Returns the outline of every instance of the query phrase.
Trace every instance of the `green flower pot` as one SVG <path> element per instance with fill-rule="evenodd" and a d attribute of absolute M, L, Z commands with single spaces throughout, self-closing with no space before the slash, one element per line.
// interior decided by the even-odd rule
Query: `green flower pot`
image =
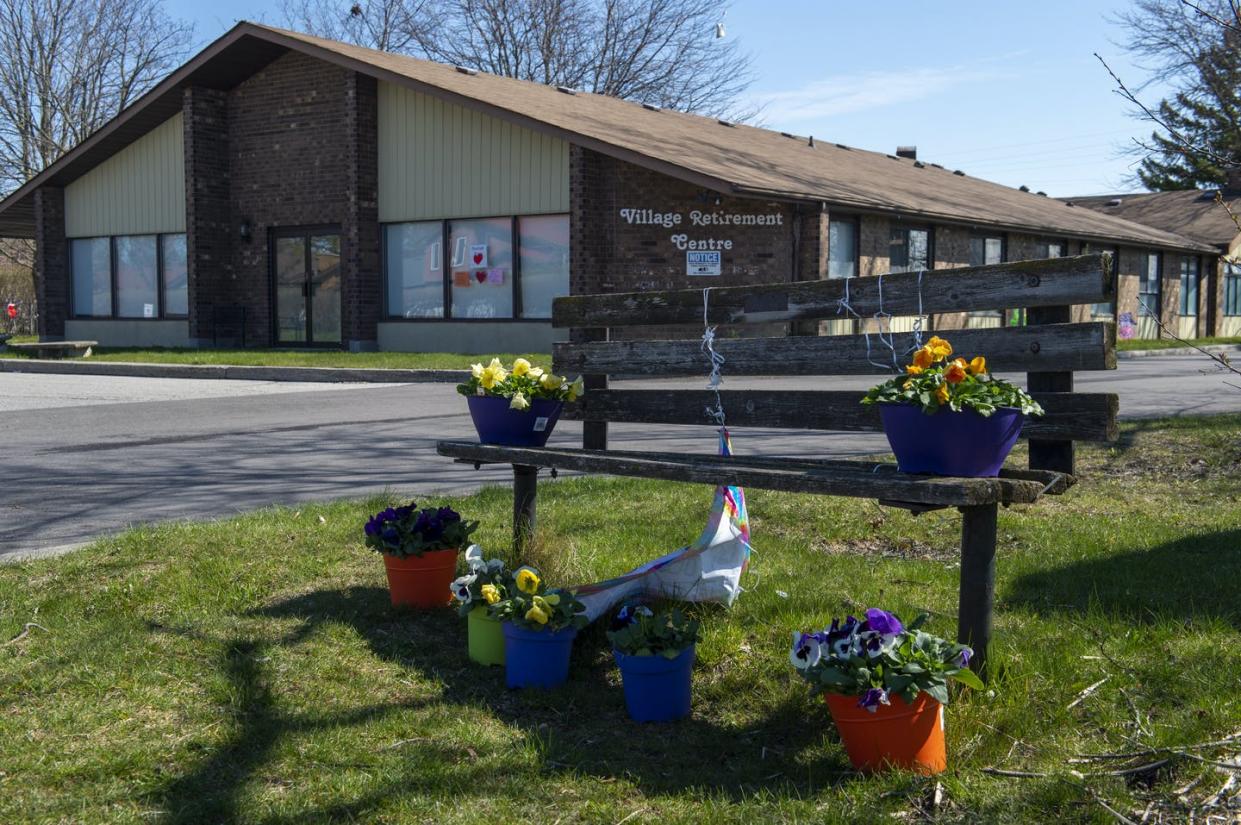
<path fill-rule="evenodd" d="M 467 617 L 468 641 L 468 652 L 471 660 L 484 665 L 505 665 L 505 644 L 501 622 L 488 616 L 486 608 L 477 606 L 469 612 Z"/>

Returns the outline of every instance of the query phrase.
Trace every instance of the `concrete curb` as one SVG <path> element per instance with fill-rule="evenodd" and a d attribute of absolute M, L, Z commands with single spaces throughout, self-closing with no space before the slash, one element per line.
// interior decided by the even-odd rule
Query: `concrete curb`
<path fill-rule="evenodd" d="M 468 371 L 414 369 L 201 365 L 157 364 L 79 360 L 50 360 L 11 358 L 0 358 L 0 372 L 75 375 L 99 375 L 117 377 L 216 379 L 227 380 L 250 380 L 280 382 L 369 383 L 460 383 L 468 377 Z"/>
<path fill-rule="evenodd" d="M 1196 355 L 1202 355 L 1198 351 L 1189 347 L 1179 346 L 1165 349 L 1118 351 L 1116 356 L 1120 359 L 1126 359 Z M 1205 351 L 1214 354 L 1241 354 L 1241 345 L 1212 345 L 1201 348 Z"/>

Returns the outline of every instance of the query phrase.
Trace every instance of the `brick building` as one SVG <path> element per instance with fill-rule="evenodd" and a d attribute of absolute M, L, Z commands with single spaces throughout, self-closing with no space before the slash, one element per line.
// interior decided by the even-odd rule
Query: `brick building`
<path fill-rule="evenodd" d="M 1179 320 L 1179 262 L 1195 258 L 1208 282 L 1221 250 L 1203 240 L 966 176 L 905 154 L 886 155 L 611 98 L 497 77 L 242 22 L 0 204 L 0 236 L 35 238 L 42 336 L 97 339 L 103 344 L 156 346 L 277 345 L 478 352 L 546 350 L 555 335 L 549 324 L 551 300 L 560 294 L 863 276 L 1107 250 L 1118 252 L 1119 306 L 1080 307 L 1082 317 L 1136 313 L 1139 292 L 1156 300 L 1165 321 Z M 1020 322 L 1019 308 L 1007 312 L 927 319 L 939 328 Z M 1217 304 L 1203 298 L 1196 328 L 1205 335 L 1219 328 Z M 821 332 L 848 332 L 860 322 L 843 320 L 821 325 Z M 1148 322 L 1134 325 L 1135 334 L 1158 334 Z"/>

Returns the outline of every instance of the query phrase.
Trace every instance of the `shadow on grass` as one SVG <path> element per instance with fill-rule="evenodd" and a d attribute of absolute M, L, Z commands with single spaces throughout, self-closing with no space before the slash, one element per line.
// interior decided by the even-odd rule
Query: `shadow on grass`
<path fill-rule="evenodd" d="M 1191 535 L 1151 548 L 1078 561 L 1061 567 L 1025 574 L 1011 583 L 1003 600 L 1044 613 L 1085 612 L 1092 607 L 1137 623 L 1170 619 L 1189 620 L 1205 618 L 1219 619 L 1241 630 L 1241 606 L 1237 598 L 1237 582 L 1241 580 L 1241 528 L 1205 534 Z"/>
<path fill-rule="evenodd" d="M 450 610 L 422 613 L 392 610 L 386 590 L 369 586 L 311 592 L 253 611 L 249 615 L 302 621 L 294 631 L 273 642 L 233 642 L 227 646 L 222 667 L 230 682 L 235 732 L 229 741 L 154 795 L 170 822 L 231 821 L 240 816 L 241 796 L 283 736 L 359 725 L 383 715 L 434 705 L 459 706 L 463 712 L 487 712 L 522 731 L 544 756 L 543 770 L 569 770 L 606 779 L 623 777 L 650 793 L 696 789 L 736 800 L 760 791 L 797 796 L 850 775 L 843 753 L 802 758 L 807 750 L 820 747 L 829 728 L 825 715 L 808 723 L 802 699 L 778 706 L 759 720 L 737 725 L 709 718 L 697 710 L 692 718 L 667 725 L 639 725 L 627 719 L 620 685 L 608 682 L 613 666 L 602 628 L 596 624 L 578 636 L 569 683 L 553 692 L 506 690 L 503 669 L 478 666 L 466 658 L 466 623 Z M 410 703 L 394 703 L 307 718 L 274 709 L 261 670 L 265 645 L 297 645 L 328 623 L 351 626 L 377 657 L 417 671 L 428 680 L 442 685 L 441 696 Z M 357 798 L 299 813 L 289 821 L 322 821 L 360 816 L 395 797 L 437 791 L 412 765 L 407 774 Z M 460 748 L 443 754 L 445 763 L 459 762 Z M 727 685 L 728 692 L 745 695 L 747 684 Z M 435 748 L 432 743 L 418 742 L 416 748 Z"/>

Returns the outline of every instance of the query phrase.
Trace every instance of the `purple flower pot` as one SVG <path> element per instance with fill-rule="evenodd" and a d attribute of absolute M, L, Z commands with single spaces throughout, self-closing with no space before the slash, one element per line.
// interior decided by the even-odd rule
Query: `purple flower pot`
<path fill-rule="evenodd" d="M 510 399 L 491 396 L 467 396 L 468 407 L 481 443 L 506 446 L 541 447 L 545 445 L 560 415 L 563 405 L 562 401 L 547 399 L 534 399 L 527 410 L 522 411 L 510 409 Z"/>
<path fill-rule="evenodd" d="M 987 418 L 969 409 L 954 412 L 944 407 L 930 416 L 913 404 L 879 404 L 884 431 L 901 471 L 906 473 L 966 477 L 996 477 L 1023 428 L 1024 416 L 1018 408 L 1000 408 Z"/>

